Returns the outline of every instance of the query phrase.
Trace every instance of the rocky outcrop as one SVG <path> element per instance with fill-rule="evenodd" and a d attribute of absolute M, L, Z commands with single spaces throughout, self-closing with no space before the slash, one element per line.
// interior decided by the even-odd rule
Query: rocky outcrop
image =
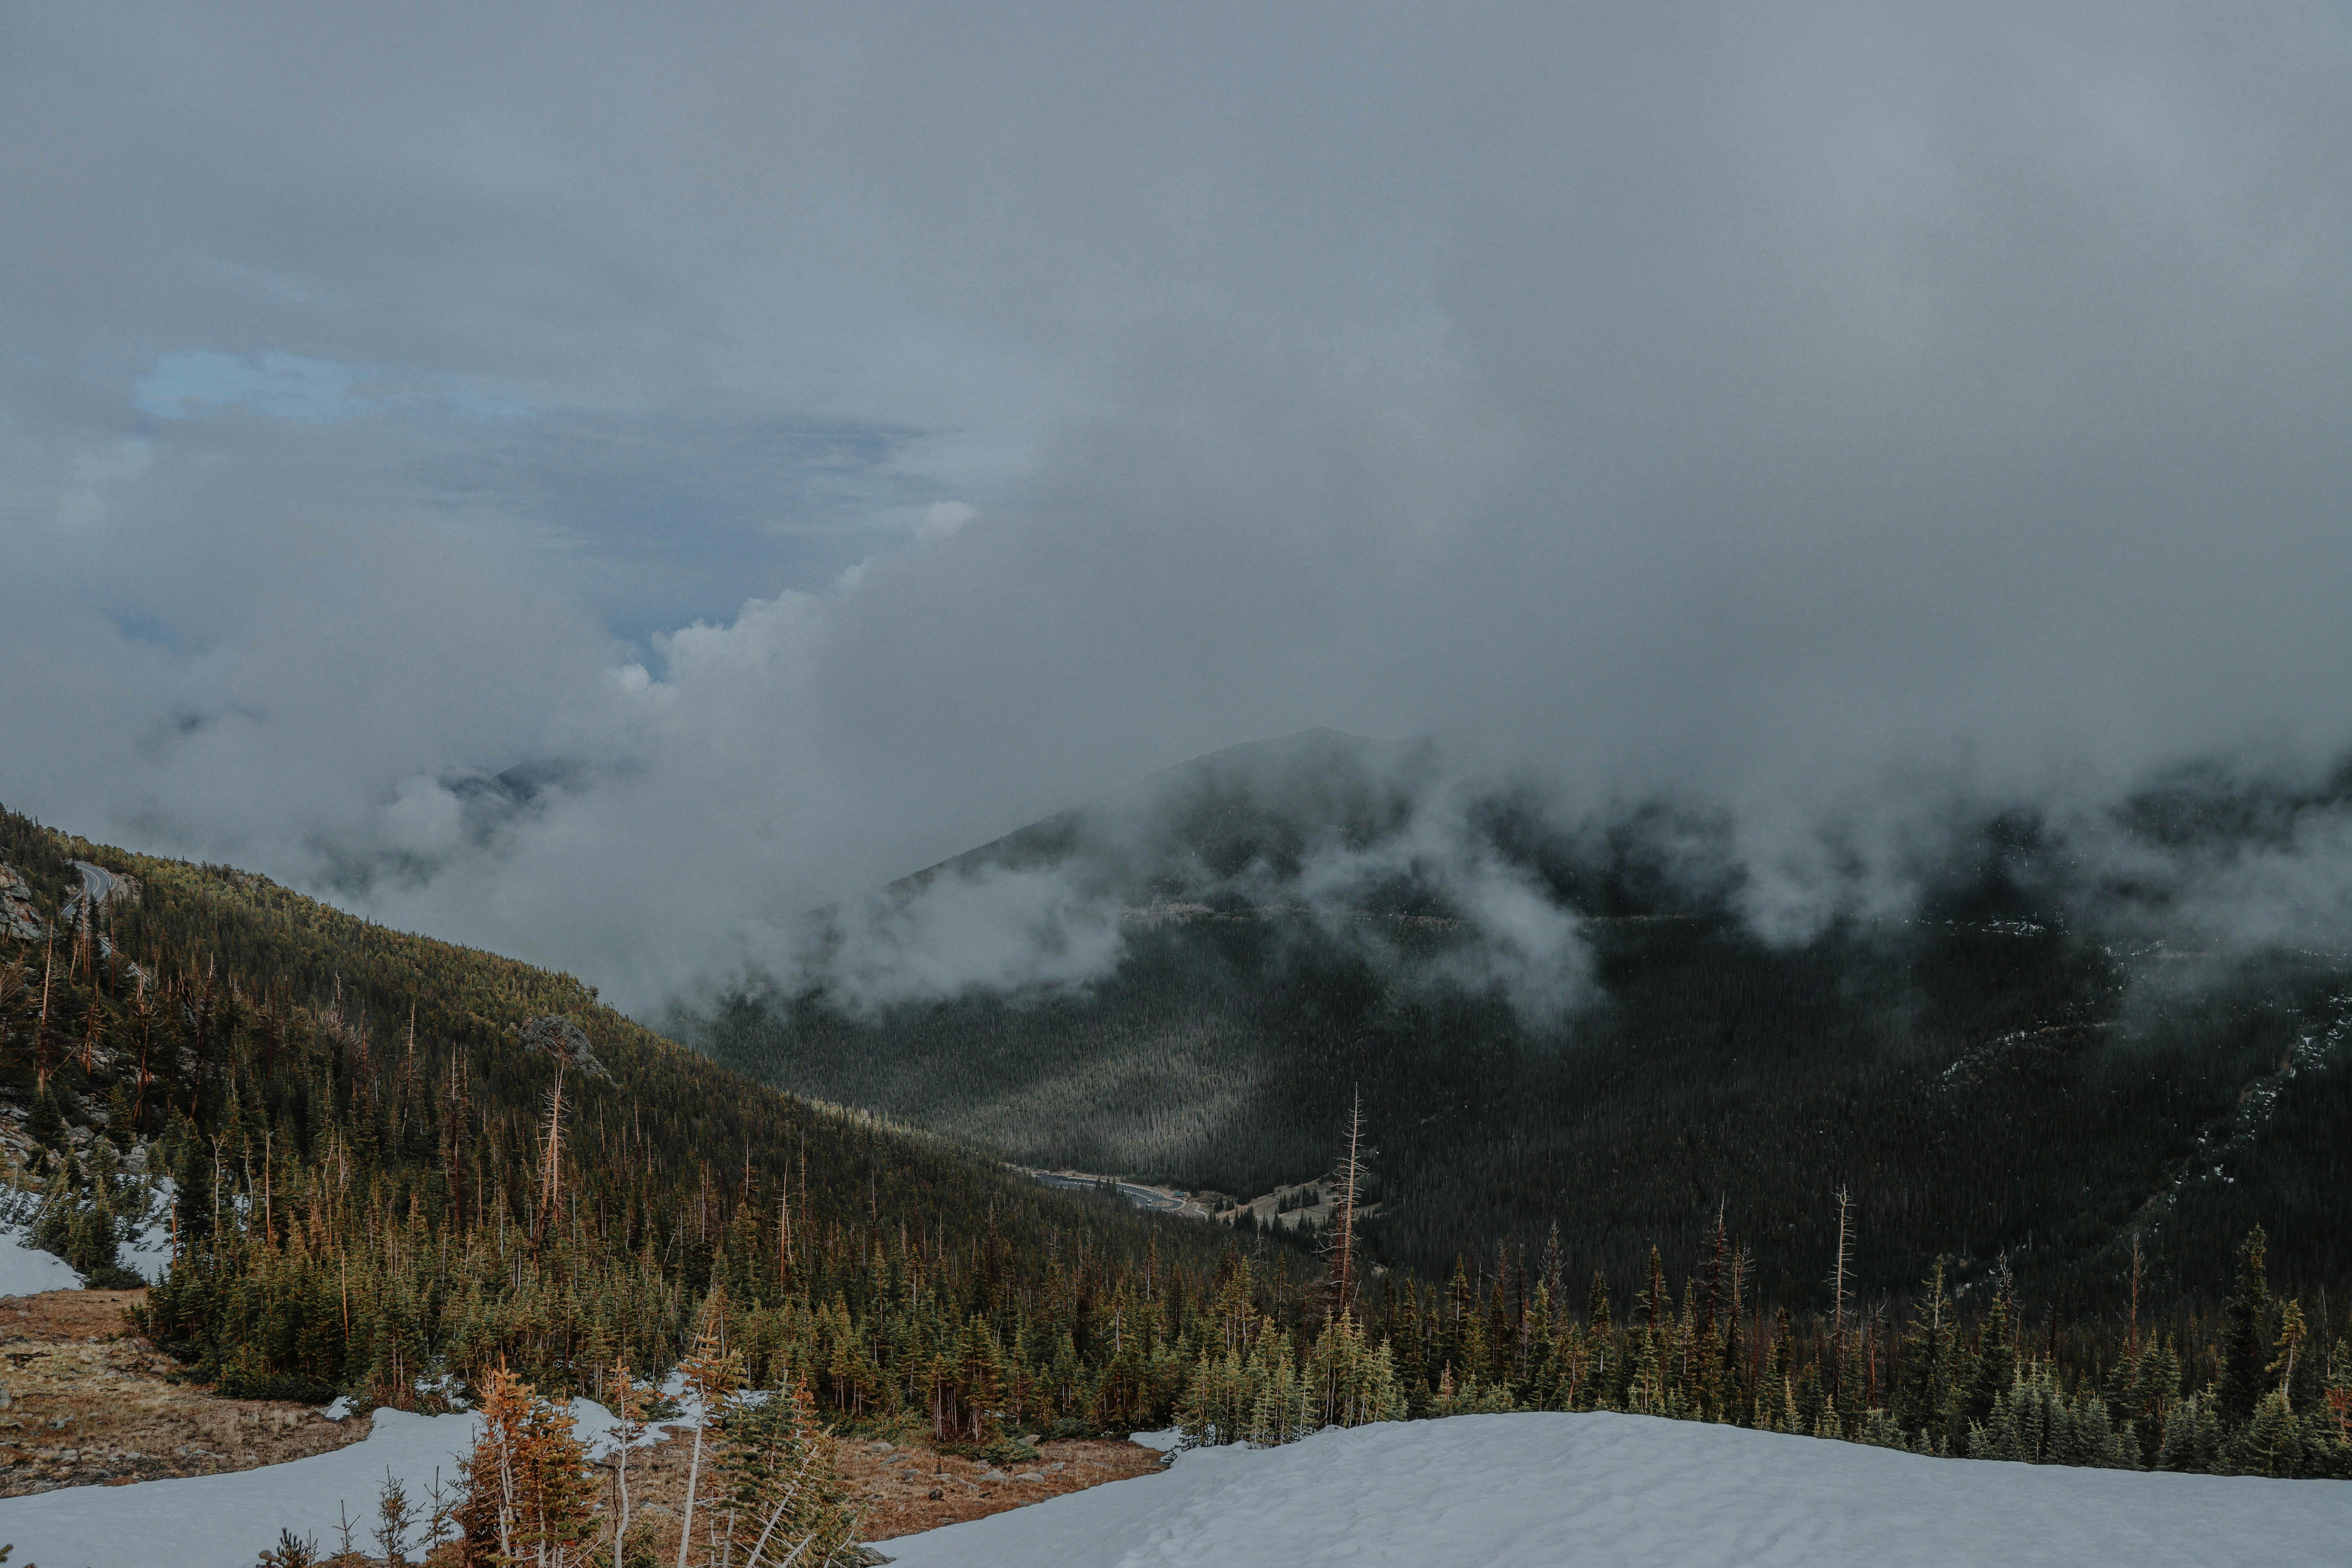
<path fill-rule="evenodd" d="M 551 1055 L 570 1069 L 590 1076 L 606 1076 L 606 1070 L 593 1053 L 586 1033 L 576 1022 L 563 1016 L 550 1016 L 529 1019 L 519 1031 L 528 1052 Z"/>
<path fill-rule="evenodd" d="M 5 864 L 0 864 L 0 935 L 27 941 L 38 941 L 47 934 L 47 928 L 36 913 L 31 900 L 31 888 L 22 875 Z"/>

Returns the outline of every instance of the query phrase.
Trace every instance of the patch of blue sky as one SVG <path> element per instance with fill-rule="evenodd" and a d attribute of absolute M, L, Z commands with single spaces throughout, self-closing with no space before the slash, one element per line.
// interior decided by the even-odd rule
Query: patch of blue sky
<path fill-rule="evenodd" d="M 131 614 L 116 616 L 117 628 L 126 640 L 153 645 L 176 655 L 184 651 L 183 640 L 175 630 L 156 617 L 142 614 Z"/>
<path fill-rule="evenodd" d="M 243 411 L 291 423 L 324 426 L 383 416 L 423 413 L 470 424 L 493 424 L 527 417 L 535 411 L 529 403 L 507 395 L 482 390 L 457 377 L 358 365 L 270 350 L 243 355 L 215 350 L 190 350 L 163 355 L 134 385 L 132 403 L 140 411 L 159 418 L 184 419 Z"/>

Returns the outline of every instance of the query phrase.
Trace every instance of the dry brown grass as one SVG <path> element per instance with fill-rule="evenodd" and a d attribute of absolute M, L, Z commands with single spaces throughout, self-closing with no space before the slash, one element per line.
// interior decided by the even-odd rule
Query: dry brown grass
<path fill-rule="evenodd" d="M 176 1364 L 131 1332 L 124 1310 L 144 1299 L 142 1290 L 58 1290 L 28 1297 L 0 1298 L 0 1384 L 8 1399 L 0 1415 L 0 1496 L 19 1496 L 74 1485 L 108 1484 L 246 1469 L 327 1451 L 365 1436 L 372 1424 L 364 1416 L 331 1423 L 303 1404 L 221 1399 L 196 1385 L 167 1381 Z"/>

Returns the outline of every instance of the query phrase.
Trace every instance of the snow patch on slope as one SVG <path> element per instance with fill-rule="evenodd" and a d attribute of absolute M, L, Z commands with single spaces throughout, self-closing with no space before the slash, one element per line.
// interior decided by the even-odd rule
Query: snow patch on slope
<path fill-rule="evenodd" d="M 456 1479 L 457 1456 L 471 1448 L 480 1417 L 471 1414 L 428 1417 L 380 1408 L 368 1438 L 332 1452 L 244 1471 L 108 1487 L 75 1487 L 27 1497 L 0 1499 L 0 1542 L 15 1545 L 11 1562 L 68 1564 L 76 1568 L 251 1568 L 262 1549 L 276 1546 L 281 1527 L 317 1538 L 323 1554 L 333 1552 L 339 1512 L 346 1510 L 364 1540 L 388 1469 L 404 1481 L 409 1499 L 422 1510 L 436 1469 L 445 1489 Z M 614 1424 L 609 1414 L 591 1401 L 574 1400 L 575 1432 L 584 1439 L 601 1440 Z"/>
<path fill-rule="evenodd" d="M 67 1263 L 54 1255 L 33 1246 L 19 1227 L 0 1228 L 0 1297 L 30 1295 L 50 1290 L 82 1289 L 85 1281 Z"/>
<path fill-rule="evenodd" d="M 881 1544 L 900 1568 L 1222 1568 L 1248 1563 L 1503 1568 L 1573 1563 L 1580 1568 L 1944 1568 L 1998 1563 L 2176 1568 L 2260 1561 L 2270 1567 L 2343 1563 L 2352 1531 L 2352 1483 L 2153 1474 L 1933 1458 L 1831 1441 L 1623 1415 L 1520 1413 L 1329 1430 L 1273 1450 L 1224 1447 L 1183 1451 L 1169 1470 Z"/>
<path fill-rule="evenodd" d="M 169 1274 L 173 1255 L 171 1209 L 177 1191 L 170 1177 L 156 1179 L 148 1194 L 146 1212 L 128 1226 L 129 1236 L 118 1243 L 117 1258 L 119 1266 L 140 1275 L 151 1284 L 161 1284 Z"/>
<path fill-rule="evenodd" d="M 87 1281 L 63 1260 L 32 1244 L 29 1232 L 41 1205 L 37 1190 L 19 1189 L 0 1193 L 0 1297 L 33 1294 L 54 1289 L 84 1289 Z M 117 1264 L 155 1285 L 169 1274 L 172 1258 L 171 1208 L 176 1187 L 165 1176 L 150 1183 L 127 1183 L 123 1195 L 137 1200 L 138 1212 L 119 1216 Z"/>

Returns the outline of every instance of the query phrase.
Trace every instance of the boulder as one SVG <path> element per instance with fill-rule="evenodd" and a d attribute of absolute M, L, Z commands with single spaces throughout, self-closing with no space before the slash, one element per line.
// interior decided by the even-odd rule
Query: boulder
<path fill-rule="evenodd" d="M 527 1052 L 549 1054 L 573 1071 L 591 1076 L 606 1076 L 606 1070 L 593 1052 L 586 1032 L 572 1019 L 556 1016 L 533 1017 L 521 1026 L 520 1032 Z"/>
<path fill-rule="evenodd" d="M 0 935 L 26 941 L 38 941 L 47 934 L 47 929 L 36 913 L 32 901 L 32 889 L 24 877 L 9 866 L 0 863 Z"/>

